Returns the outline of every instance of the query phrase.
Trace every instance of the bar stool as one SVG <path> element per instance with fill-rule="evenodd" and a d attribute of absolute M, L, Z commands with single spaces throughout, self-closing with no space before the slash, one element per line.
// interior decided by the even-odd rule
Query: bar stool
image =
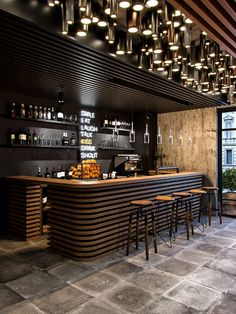
<path fill-rule="evenodd" d="M 146 256 L 146 260 L 149 260 L 149 235 L 153 235 L 154 249 L 156 254 L 157 252 L 156 232 L 155 227 L 155 219 L 154 214 L 152 209 L 145 209 L 145 206 L 153 205 L 152 201 L 148 200 L 133 200 L 128 204 L 138 206 L 138 208 L 130 213 L 129 216 L 128 235 L 127 239 L 126 256 L 130 255 L 129 254 L 130 241 L 135 240 L 136 244 L 136 249 L 138 249 L 139 243 L 139 239 L 142 234 L 144 234 L 145 244 Z M 132 225 L 134 222 L 136 226 L 134 236 L 132 233 Z M 149 221 L 151 217 L 151 219 L 152 231 L 149 230 L 148 219 Z M 143 220 L 144 217 L 144 231 L 141 224 Z"/>
<path fill-rule="evenodd" d="M 207 226 L 207 224 L 205 216 L 207 213 L 205 209 L 203 208 L 202 203 L 203 196 L 207 194 L 207 192 L 201 189 L 191 189 L 190 192 L 192 196 L 196 196 L 199 197 L 199 207 L 198 222 L 202 224 L 203 229 L 202 231 L 196 223 L 195 226 L 202 232 L 204 232 L 204 228 L 208 227 Z M 201 221 L 202 219 L 202 223 Z"/>
<path fill-rule="evenodd" d="M 155 197 L 156 202 L 157 200 L 156 209 L 156 223 L 158 232 L 157 233 L 159 236 L 168 247 L 172 247 L 172 238 L 175 239 L 175 233 L 173 229 L 174 225 L 175 207 L 175 197 L 170 196 L 166 195 L 159 195 Z M 166 210 L 166 216 L 168 224 L 169 232 L 169 245 L 166 241 L 162 236 L 160 233 L 158 225 L 159 225 L 159 220 L 160 214 L 159 210 L 162 204 L 165 206 Z M 171 210 L 170 208 L 171 206 Z"/>
<path fill-rule="evenodd" d="M 212 202 L 215 197 L 216 206 L 215 210 L 218 214 L 220 222 L 221 225 L 222 223 L 221 205 L 221 204 L 219 196 L 219 188 L 214 186 L 212 187 L 206 186 L 201 188 L 203 189 L 201 190 L 205 190 L 207 193 L 207 200 L 208 214 L 208 218 L 209 226 L 211 225 L 212 209 Z"/>
<path fill-rule="evenodd" d="M 179 215 L 179 211 L 180 209 L 185 211 L 185 216 L 184 221 L 186 225 L 186 228 L 187 240 L 189 240 L 189 225 L 191 222 L 191 227 L 192 235 L 194 235 L 194 227 L 192 221 L 193 221 L 192 214 L 191 194 L 192 193 L 186 192 L 176 192 L 172 193 L 172 195 L 177 198 L 176 204 L 176 208 L 175 227 L 175 232 L 179 231 L 178 230 Z"/>

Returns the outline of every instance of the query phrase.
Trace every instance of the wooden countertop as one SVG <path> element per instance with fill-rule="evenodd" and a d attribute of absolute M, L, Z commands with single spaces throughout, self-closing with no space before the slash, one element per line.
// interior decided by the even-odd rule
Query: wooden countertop
<path fill-rule="evenodd" d="M 124 184 L 136 183 L 148 180 L 152 181 L 165 180 L 186 176 L 186 177 L 190 176 L 201 175 L 203 174 L 199 172 L 187 172 L 183 172 L 171 174 L 163 174 L 147 176 L 140 176 L 134 177 L 122 178 L 103 180 L 76 180 L 74 179 L 70 180 L 50 178 L 42 178 L 30 176 L 7 176 L 6 179 L 12 181 L 18 181 L 28 183 L 30 182 L 42 184 L 57 185 L 73 188 L 94 187 L 106 186 L 110 186 Z"/>

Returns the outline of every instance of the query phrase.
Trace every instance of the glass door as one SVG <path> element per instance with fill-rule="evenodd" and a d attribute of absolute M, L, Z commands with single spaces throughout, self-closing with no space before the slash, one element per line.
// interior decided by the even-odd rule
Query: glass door
<path fill-rule="evenodd" d="M 236 108 L 231 108 L 224 109 L 218 109 L 218 184 L 220 188 L 222 195 L 222 211 L 223 215 L 236 216 Z"/>

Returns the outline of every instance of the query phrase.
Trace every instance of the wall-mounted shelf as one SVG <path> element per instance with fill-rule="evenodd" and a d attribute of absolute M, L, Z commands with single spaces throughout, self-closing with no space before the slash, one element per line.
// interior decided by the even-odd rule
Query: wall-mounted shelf
<path fill-rule="evenodd" d="M 57 146 L 41 145 L 25 145 L 15 144 L 13 145 L 1 145 L 1 147 L 18 148 L 36 148 L 57 149 L 79 149 L 79 146 L 63 146 L 59 145 Z"/>
<path fill-rule="evenodd" d="M 103 131 L 110 131 L 114 129 L 113 127 L 100 127 L 100 130 Z M 128 129 L 118 128 L 116 129 L 120 132 L 121 130 L 121 132 L 125 132 L 129 133 L 131 131 Z"/>
<path fill-rule="evenodd" d="M 11 120 L 21 120 L 31 122 L 53 124 L 62 125 L 78 127 L 78 123 L 75 123 L 63 121 L 48 120 L 38 119 L 33 119 L 18 117 L 12 118 L 4 115 L 0 115 L 0 117 L 5 118 Z"/>

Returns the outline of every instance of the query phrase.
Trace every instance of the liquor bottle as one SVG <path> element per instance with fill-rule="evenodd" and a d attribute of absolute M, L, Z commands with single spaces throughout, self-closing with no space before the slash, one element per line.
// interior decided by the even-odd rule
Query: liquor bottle
<path fill-rule="evenodd" d="M 61 179 L 65 179 L 65 171 L 63 170 L 63 166 L 61 169 Z"/>
<path fill-rule="evenodd" d="M 70 180 L 71 176 L 70 178 L 70 171 L 67 167 L 65 173 L 65 178 L 68 180 Z"/>
<path fill-rule="evenodd" d="M 106 114 L 105 116 L 103 124 L 103 127 L 108 127 L 108 117 Z"/>
<path fill-rule="evenodd" d="M 21 104 L 20 115 L 22 118 L 25 118 L 26 114 L 25 113 L 25 105 L 23 104 Z"/>
<path fill-rule="evenodd" d="M 116 119 L 116 125 L 118 129 L 119 127 L 120 129 L 121 123 L 118 117 Z"/>
<path fill-rule="evenodd" d="M 42 177 L 41 168 L 42 167 L 38 167 L 38 172 L 37 177 Z"/>
<path fill-rule="evenodd" d="M 35 131 L 36 130 L 34 130 L 32 138 L 32 143 L 33 145 L 37 145 L 38 143 L 38 137 Z"/>
<path fill-rule="evenodd" d="M 62 111 L 61 112 L 61 108 L 60 108 L 57 114 L 57 120 L 59 121 L 63 121 L 64 119 L 64 115 Z"/>
<path fill-rule="evenodd" d="M 69 145 L 69 141 L 67 135 L 67 133 L 65 132 L 63 132 L 62 145 L 64 146 L 68 146 Z"/>
<path fill-rule="evenodd" d="M 9 131 L 9 139 L 10 145 L 12 145 L 16 144 L 16 134 L 13 129 L 14 128 L 10 128 Z"/>
<path fill-rule="evenodd" d="M 39 119 L 43 119 L 44 117 L 43 118 L 43 113 L 42 106 L 39 107 L 38 117 Z"/>
<path fill-rule="evenodd" d="M 76 138 L 74 133 L 73 132 L 70 138 L 70 144 L 71 146 L 75 146 L 76 144 Z"/>
<path fill-rule="evenodd" d="M 53 167 L 52 172 L 52 176 L 51 174 L 52 178 L 57 178 L 57 173 L 55 169 L 55 167 Z"/>
<path fill-rule="evenodd" d="M 46 120 L 47 120 L 47 109 L 48 108 L 44 107 L 43 114 L 43 119 Z"/>
<path fill-rule="evenodd" d="M 116 124 L 116 119 L 112 119 L 112 127 L 114 128 Z"/>
<path fill-rule="evenodd" d="M 49 109 L 48 107 L 47 114 L 47 120 L 51 120 L 52 116 L 50 107 Z"/>
<path fill-rule="evenodd" d="M 44 175 L 45 178 L 50 178 L 50 171 L 49 173 L 48 168 L 46 168 L 46 171 Z"/>
<path fill-rule="evenodd" d="M 33 106 L 32 105 L 28 105 L 27 116 L 27 118 L 32 119 L 33 119 Z"/>
<path fill-rule="evenodd" d="M 28 145 L 32 145 L 32 136 L 29 129 L 27 129 L 26 138 L 26 142 Z"/>
<path fill-rule="evenodd" d="M 24 145 L 25 143 L 26 136 L 24 132 L 24 129 L 20 128 L 19 130 L 18 137 L 18 142 L 20 145 Z"/>
<path fill-rule="evenodd" d="M 110 127 L 112 127 L 112 120 L 109 116 L 108 125 Z"/>
<path fill-rule="evenodd" d="M 16 105 L 14 101 L 11 105 L 10 117 L 13 118 L 15 118 L 16 114 Z"/>
<path fill-rule="evenodd" d="M 38 119 L 39 115 L 38 110 L 38 105 L 37 107 L 35 104 L 34 109 L 33 115 L 34 119 Z"/>
<path fill-rule="evenodd" d="M 59 180 L 61 177 L 61 168 L 59 164 L 57 171 L 56 176 Z"/>
<path fill-rule="evenodd" d="M 56 120 L 56 116 L 55 111 L 53 106 L 51 109 L 51 120 Z"/>

